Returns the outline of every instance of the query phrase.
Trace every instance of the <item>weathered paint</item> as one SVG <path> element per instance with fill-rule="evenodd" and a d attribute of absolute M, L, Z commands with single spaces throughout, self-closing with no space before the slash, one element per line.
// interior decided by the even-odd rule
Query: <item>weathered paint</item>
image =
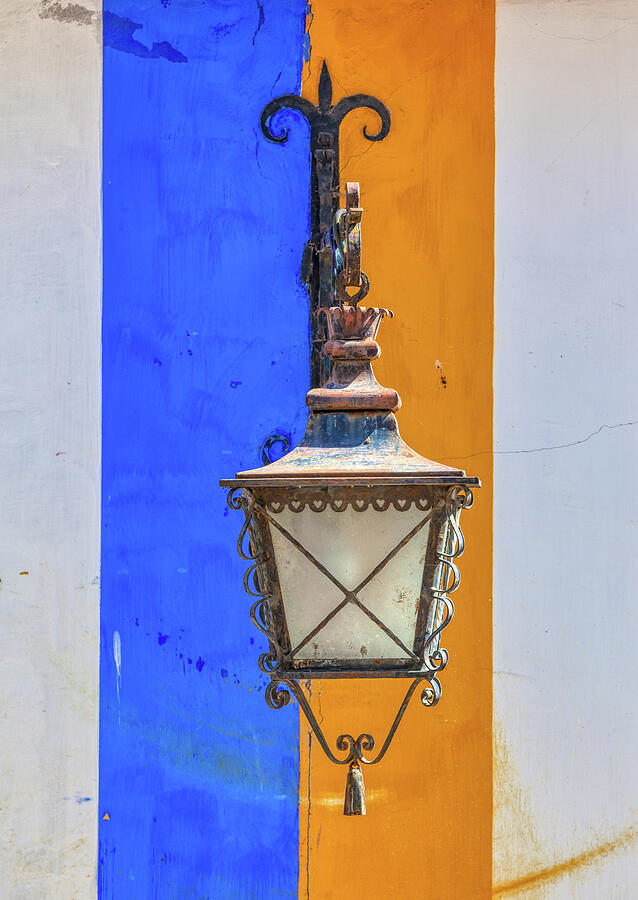
<path fill-rule="evenodd" d="M 307 320 L 296 278 L 307 213 L 307 131 L 295 117 L 286 147 L 271 146 L 258 134 L 258 113 L 271 97 L 299 87 L 301 55 L 310 60 L 305 91 L 314 100 L 320 61 L 329 58 L 337 97 L 355 91 L 373 92 L 393 108 L 392 132 L 382 146 L 362 141 L 360 112 L 342 131 L 342 176 L 362 181 L 365 267 L 372 279 L 371 301 L 394 309 L 398 317 L 385 325 L 379 379 L 402 392 L 402 435 L 421 452 L 480 473 L 485 485 L 464 524 L 468 539 L 441 704 L 433 711 L 411 707 L 384 764 L 366 772 L 368 816 L 342 819 L 344 772 L 326 764 L 302 723 L 299 895 L 307 898 L 428 894 L 458 898 L 632 899 L 636 881 L 635 721 L 628 712 L 628 687 L 635 683 L 633 485 L 625 476 L 636 458 L 633 383 L 636 173 L 636 2 L 523 0 L 499 3 L 497 217 L 495 754 L 494 885 L 490 888 L 489 583 L 491 134 L 489 102 L 493 28 L 491 3 L 371 3 L 355 9 L 315 0 L 304 36 L 301 3 L 117 4 L 105 13 L 105 487 L 101 750 L 102 898 L 293 897 L 297 889 L 297 722 L 294 709 L 267 711 L 232 538 L 236 530 L 215 481 L 231 469 L 259 464 L 258 447 L 274 432 L 300 439 L 305 419 Z M 4 4 L 2 199 L 4 445 L 1 458 L 2 698 L 4 733 L 0 788 L 6 830 L 0 880 L 10 898 L 96 897 L 96 834 L 99 348 L 99 9 L 93 4 L 43 2 Z M 313 697 L 328 732 L 387 729 L 403 687 L 324 685 Z"/>
<path fill-rule="evenodd" d="M 635 465 L 638 452 L 636 377 L 638 245 L 638 127 L 638 3 L 619 0 L 567 2 L 528 0 L 498 5 L 496 84 L 497 126 L 496 208 L 495 521 L 494 654 L 495 754 L 494 883 L 498 898 L 568 900 L 629 899 L 636 896 L 638 779 L 635 760 L 638 735 L 633 694 L 637 676 L 635 589 L 638 572 Z"/>
<path fill-rule="evenodd" d="M 421 453 L 480 475 L 484 485 L 471 512 L 463 515 L 469 546 L 461 562 L 464 583 L 455 598 L 458 613 L 445 638 L 452 660 L 442 676 L 443 698 L 435 710 L 424 709 L 417 700 L 408 710 L 384 763 L 365 770 L 367 817 L 343 817 L 345 773 L 327 761 L 301 721 L 300 832 L 300 897 L 321 900 L 348 896 L 391 897 L 419 893 L 462 900 L 489 897 L 491 881 L 491 442 L 493 111 L 493 6 L 491 2 L 373 3 L 345 5 L 332 0 L 315 0 L 309 19 L 310 62 L 304 73 L 304 95 L 314 101 L 322 60 L 328 59 L 336 100 L 348 93 L 369 92 L 391 107 L 392 128 L 383 142 L 371 145 L 361 137 L 361 125 L 378 126 L 374 113 L 356 112 L 345 119 L 341 133 L 341 182 L 359 180 L 363 209 L 363 267 L 373 284 L 366 303 L 392 308 L 396 318 L 384 324 L 381 360 L 374 366 L 379 382 L 397 388 L 404 402 L 398 417 L 404 439 Z M 341 731 L 385 735 L 404 694 L 402 683 L 313 683 L 313 702 L 332 741 Z"/>
<path fill-rule="evenodd" d="M 0 337 L 0 698 L 1 720 L 0 801 L 2 828 L 0 896 L 14 900 L 94 899 L 97 844 L 98 612 L 99 590 L 100 253 L 100 185 L 101 45 L 93 1 L 86 0 L 89 21 L 82 25 L 42 17 L 44 3 L 8 0 L 0 5 L 0 116 L 3 122 L 0 143 L 0 273 L 1 320 Z"/>
<path fill-rule="evenodd" d="M 234 542 L 241 523 L 228 513 L 218 478 L 259 463 L 259 449 L 272 432 L 283 430 L 298 439 L 305 423 L 304 396 L 307 386 L 307 299 L 297 282 L 302 248 L 307 236 L 309 157 L 303 128 L 295 130 L 285 148 L 268 143 L 259 132 L 259 113 L 273 93 L 300 90 L 304 5 L 296 0 L 246 1 L 221 4 L 115 3 L 104 21 L 104 171 L 103 506 L 101 712 L 100 774 L 101 898 L 292 898 L 297 892 L 298 715 L 294 705 L 277 714 L 266 707 L 257 659 L 263 643 L 251 624 Z"/>

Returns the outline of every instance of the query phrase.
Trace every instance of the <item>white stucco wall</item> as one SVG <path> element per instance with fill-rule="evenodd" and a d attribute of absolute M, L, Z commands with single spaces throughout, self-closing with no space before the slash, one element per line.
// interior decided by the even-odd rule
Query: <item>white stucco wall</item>
<path fill-rule="evenodd" d="M 9 900 L 66 900 L 96 896 L 98 684 L 100 354 L 100 184 L 101 34 L 96 15 L 84 14 L 84 24 L 51 17 L 50 4 L 19 0 L 4 0 L 0 6 L 0 201 L 0 309 L 0 664 L 0 811 L 2 846 L 0 854 L 0 896 Z"/>
<path fill-rule="evenodd" d="M 636 586 L 638 574 L 638 488 L 634 474 L 638 458 L 638 6 L 637 0 L 501 0 L 497 3 L 496 138 L 495 532 L 494 631 L 495 820 L 494 857 L 496 896 L 574 900 L 631 900 L 638 895 L 637 790 L 635 688 L 638 677 Z"/>

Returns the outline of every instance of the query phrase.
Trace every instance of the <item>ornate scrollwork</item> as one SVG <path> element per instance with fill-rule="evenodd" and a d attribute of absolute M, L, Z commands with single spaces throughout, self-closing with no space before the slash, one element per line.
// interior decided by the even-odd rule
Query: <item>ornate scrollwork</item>
<path fill-rule="evenodd" d="M 369 733 L 364 733 L 355 738 L 349 734 L 343 734 L 339 735 L 336 741 L 336 747 L 341 752 L 348 751 L 347 758 L 343 760 L 344 764 L 357 760 L 369 764 L 372 762 L 364 757 L 364 751 L 373 751 L 375 744 L 374 738 Z"/>
<path fill-rule="evenodd" d="M 272 679 L 266 688 L 265 697 L 267 705 L 272 709 L 279 710 L 286 706 L 290 702 L 291 696 L 290 692 L 285 688 L 280 686 L 284 683 L 287 684 L 287 682 L 282 682 Z"/>
<path fill-rule="evenodd" d="M 298 490 L 294 494 L 283 492 L 277 496 L 271 496 L 263 502 L 267 510 L 276 515 L 287 509 L 298 514 L 307 509 L 314 512 L 323 512 L 327 507 L 336 512 L 343 512 L 349 507 L 359 513 L 371 508 L 377 511 L 386 511 L 391 506 L 398 511 L 408 511 L 412 506 L 421 511 L 426 511 L 432 508 L 437 498 L 431 493 L 425 496 L 414 493 L 410 496 L 406 495 L 406 489 L 383 487 L 381 495 L 375 491 L 368 491 L 358 495 L 351 489 L 338 490 L 334 488 L 329 495 Z"/>
<path fill-rule="evenodd" d="M 259 531 L 253 527 L 256 510 L 254 498 L 249 491 L 233 489 L 228 493 L 228 505 L 234 509 L 243 509 L 245 518 L 237 542 L 237 551 L 241 559 L 251 563 L 243 575 L 243 588 L 250 597 L 256 598 L 250 609 L 250 618 L 253 624 L 269 641 L 272 651 L 261 654 L 258 661 L 259 669 L 270 676 L 275 670 L 284 652 L 278 641 L 273 625 L 269 602 L 270 592 L 264 563 L 267 557 L 266 551 L 259 543 Z M 244 546 L 248 536 L 248 548 Z"/>
<path fill-rule="evenodd" d="M 267 614 L 266 596 L 260 596 L 252 605 L 250 609 L 250 619 L 257 629 L 263 633 L 266 637 L 270 637 L 269 624 Z"/>
<path fill-rule="evenodd" d="M 235 510 L 241 509 L 247 501 L 247 495 L 243 488 L 233 488 L 227 492 L 227 503 L 229 507 Z"/>
<path fill-rule="evenodd" d="M 260 456 L 263 464 L 266 465 L 274 462 L 289 451 L 291 446 L 291 440 L 290 435 L 284 433 L 276 432 L 267 437 L 260 449 Z M 271 452 L 278 444 L 283 450 L 278 456 L 273 459 Z"/>
<path fill-rule="evenodd" d="M 436 677 L 432 676 L 429 680 L 428 686 L 422 691 L 421 698 L 422 704 L 427 707 L 434 707 L 439 701 L 442 694 L 442 689 L 440 683 Z"/>
<path fill-rule="evenodd" d="M 269 652 L 261 654 L 258 659 L 258 667 L 263 673 L 272 676 L 275 672 L 278 666 L 278 659 L 276 655 Z"/>
<path fill-rule="evenodd" d="M 354 762 L 366 765 L 374 765 L 380 762 L 388 750 L 413 694 L 415 690 L 424 680 L 428 682 L 421 695 L 421 702 L 426 706 L 434 706 L 441 695 L 441 688 L 437 679 L 427 672 L 416 676 L 410 684 L 388 733 L 378 753 L 372 758 L 368 758 L 365 754 L 374 750 L 376 742 L 370 733 L 362 733 L 356 738 L 349 733 L 340 734 L 336 740 L 336 751 L 347 754 L 340 758 L 331 750 L 319 723 L 302 688 L 295 679 L 281 679 L 274 675 L 266 691 L 266 701 L 272 709 L 281 709 L 289 702 L 292 691 L 323 751 L 331 762 L 338 765 L 349 765 Z M 282 688 L 283 683 L 289 690 Z"/>
<path fill-rule="evenodd" d="M 370 141 L 377 142 L 386 137 L 390 129 L 390 111 L 381 101 L 369 95 L 355 94 L 344 98 L 332 107 L 332 83 L 326 62 L 324 60 L 318 86 L 318 104 L 315 105 L 305 98 L 295 94 L 286 94 L 272 100 L 263 109 L 260 119 L 261 130 L 267 139 L 276 143 L 284 143 L 288 137 L 288 129 L 284 128 L 277 134 L 271 129 L 273 117 L 284 108 L 299 111 L 307 120 L 313 129 L 319 131 L 336 132 L 345 116 L 350 112 L 359 108 L 368 108 L 378 115 L 380 122 L 378 130 L 373 133 L 369 133 L 366 126 L 363 127 L 363 136 Z"/>
<path fill-rule="evenodd" d="M 256 549 L 250 529 L 253 515 L 252 504 L 252 499 L 246 491 L 242 490 L 237 493 L 234 491 L 229 492 L 228 499 L 228 506 L 234 509 L 242 509 L 244 513 L 244 522 L 237 539 L 237 553 L 242 560 L 253 562 L 257 561 L 260 555 Z M 246 537 L 248 537 L 248 548 L 244 547 Z"/>
<path fill-rule="evenodd" d="M 447 651 L 437 645 L 442 632 L 450 623 L 454 615 L 454 605 L 449 595 L 458 589 L 460 582 L 460 572 L 455 560 L 462 555 L 465 545 L 464 538 L 460 525 L 460 511 L 472 507 L 473 495 L 469 487 L 462 485 L 454 485 L 448 489 L 445 499 L 446 523 L 441 529 L 437 552 L 438 567 L 432 592 L 436 608 L 435 627 L 425 642 L 424 651 L 424 664 L 431 674 L 431 687 L 423 692 L 428 695 L 427 701 L 422 697 L 422 701 L 425 705 L 432 706 L 439 702 L 442 690 L 436 675 L 446 667 L 450 657 Z M 436 623 L 440 616 L 441 620 Z"/>

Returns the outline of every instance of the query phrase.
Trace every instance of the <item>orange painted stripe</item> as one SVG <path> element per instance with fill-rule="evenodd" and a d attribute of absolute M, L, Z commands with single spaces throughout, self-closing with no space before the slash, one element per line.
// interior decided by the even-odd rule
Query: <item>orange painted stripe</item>
<path fill-rule="evenodd" d="M 461 563 L 463 583 L 455 597 L 457 614 L 444 639 L 452 660 L 442 676 L 443 697 L 436 710 L 425 709 L 414 699 L 387 756 L 379 766 L 365 769 L 369 815 L 362 819 L 342 816 L 345 770 L 329 763 L 301 720 L 300 827 L 300 897 L 315 900 L 353 896 L 385 898 L 425 894 L 459 900 L 491 896 L 492 754 L 491 727 L 491 662 L 492 454 L 492 427 L 494 114 L 493 110 L 494 0 L 390 0 L 345 4 L 332 0 L 314 0 L 309 20 L 311 59 L 304 73 L 303 95 L 316 102 L 317 78 L 324 58 L 328 59 L 336 101 L 348 93 L 369 92 L 388 104 L 392 112 L 392 132 L 381 144 L 370 144 L 361 137 L 361 124 L 377 125 L 373 113 L 356 112 L 347 118 L 341 132 L 341 179 L 361 182 L 363 208 L 363 266 L 372 281 L 370 304 L 391 307 L 397 318 L 381 325 L 382 358 L 375 369 L 380 382 L 398 389 L 404 404 L 398 418 L 403 436 L 419 452 L 445 462 L 459 464 L 484 481 L 473 510 L 462 515 L 468 546 Z M 313 702 L 333 743 L 338 733 L 369 731 L 383 739 L 406 687 L 405 682 L 314 682 Z"/>

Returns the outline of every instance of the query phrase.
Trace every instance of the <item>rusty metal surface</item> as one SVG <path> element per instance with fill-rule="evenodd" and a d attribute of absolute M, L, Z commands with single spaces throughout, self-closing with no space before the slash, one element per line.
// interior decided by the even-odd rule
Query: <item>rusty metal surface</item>
<path fill-rule="evenodd" d="M 334 477 L 328 476 L 321 478 L 274 477 L 254 478 L 239 476 L 237 478 L 220 480 L 220 486 L 227 488 L 240 488 L 269 487 L 274 488 L 293 489 L 313 488 L 319 491 L 331 491 L 335 488 L 346 487 L 355 487 L 359 489 L 418 485 L 449 485 L 456 484 L 471 487 L 481 487 L 481 482 L 477 476 L 462 476 L 457 477 L 445 475 L 439 476 L 435 475 L 416 477 L 398 475 L 394 476 L 378 477 L 365 475 L 349 477 Z"/>
<path fill-rule="evenodd" d="M 393 315 L 385 308 L 356 306 L 369 291 L 369 281 L 361 269 L 361 209 L 358 183 L 346 185 L 346 210 L 339 210 L 338 141 L 340 122 L 350 110 L 365 106 L 377 111 L 382 124 L 376 134 L 363 133 L 370 140 L 382 140 L 390 128 L 390 112 L 376 99 L 363 94 L 345 98 L 333 107 L 331 78 L 324 62 L 319 84 L 318 106 L 294 94 L 274 99 L 262 111 L 261 128 L 268 139 L 281 143 L 287 139 L 286 129 L 276 135 L 271 129 L 272 117 L 285 107 L 300 110 L 310 122 L 312 159 L 311 198 L 312 236 L 305 253 L 303 267 L 311 296 L 311 389 L 306 397 L 310 412 L 303 441 L 281 459 L 220 482 L 229 489 L 228 504 L 245 515 L 237 546 L 240 557 L 250 563 L 242 583 L 253 600 L 249 617 L 268 641 L 268 650 L 259 656 L 258 667 L 271 678 L 264 697 L 272 709 L 282 709 L 294 695 L 327 757 L 336 764 L 350 766 L 345 813 L 365 814 L 365 801 L 360 764 L 376 764 L 386 754 L 416 686 L 426 682 L 420 699 L 425 706 L 435 706 L 441 696 L 440 674 L 449 661 L 447 651 L 440 646 L 441 635 L 455 614 L 450 594 L 459 586 L 459 571 L 455 561 L 464 549 L 459 513 L 473 504 L 471 486 L 481 486 L 478 478 L 466 476 L 464 471 L 420 456 L 402 441 L 394 414 L 401 402 L 396 391 L 378 385 L 370 364 L 381 353 L 376 338 L 382 317 Z M 355 588 L 348 588 L 275 517 L 284 510 L 339 513 L 349 508 L 362 512 L 371 507 L 377 511 L 418 509 L 425 513 Z M 336 746 L 341 758 L 330 749 L 299 680 L 322 678 L 377 677 L 412 679 L 380 751 L 372 759 L 365 755 L 376 746 L 371 734 L 338 736 Z M 427 524 L 428 536 L 412 646 L 408 645 L 357 596 Z M 292 646 L 273 542 L 275 530 L 344 596 L 321 621 Z M 301 653 L 347 604 L 353 604 L 389 638 L 404 655 L 393 658 L 308 658 Z"/>
<path fill-rule="evenodd" d="M 339 269 L 335 279 L 335 295 L 342 304 L 350 303 L 355 305 L 367 295 L 370 285 L 368 277 L 361 269 L 362 233 L 362 218 L 363 210 L 360 204 L 360 193 L 359 184 L 355 182 L 347 182 L 345 187 L 346 199 L 346 207 L 335 214 L 333 230 L 336 247 L 336 262 L 335 269 Z M 357 288 L 357 292 L 350 296 L 346 290 L 348 287 Z"/>
<path fill-rule="evenodd" d="M 311 356 L 310 365 L 310 383 L 313 388 L 327 381 L 329 373 L 327 361 L 321 354 L 321 346 L 325 338 L 324 326 L 315 316 L 317 309 L 330 307 L 334 302 L 334 241 L 332 236 L 334 220 L 340 205 L 339 162 L 339 130 L 344 117 L 351 111 L 362 108 L 370 109 L 378 115 L 380 122 L 378 131 L 370 133 L 365 126 L 362 133 L 367 140 L 375 142 L 384 139 L 390 130 L 390 111 L 380 100 L 365 94 L 350 95 L 332 106 L 332 83 L 326 62 L 324 60 L 318 86 L 318 101 L 317 105 L 295 94 L 283 95 L 269 102 L 263 110 L 260 119 L 261 130 L 267 139 L 276 143 L 287 141 L 288 129 L 273 130 L 275 118 L 282 110 L 293 109 L 302 113 L 310 125 L 311 175 L 310 203 L 311 237 L 306 247 L 302 268 L 303 279 L 307 282 L 310 298 Z M 352 189 L 346 192 L 346 204 L 353 210 L 360 207 Z M 354 264 L 355 234 L 352 239 Z M 353 213 L 352 224 L 357 216 Z"/>
<path fill-rule="evenodd" d="M 375 339 L 383 317 L 393 315 L 388 309 L 374 307 L 357 307 L 358 297 L 350 298 L 345 294 L 345 305 L 319 310 L 320 317 L 325 319 L 328 331 L 328 339 L 323 348 L 324 355 L 330 362 L 330 375 L 325 385 L 311 389 L 306 396 L 306 403 L 312 412 L 340 410 L 382 410 L 393 412 L 400 408 L 401 401 L 397 391 L 379 385 L 373 373 L 371 362 L 380 355 L 380 348 Z"/>
<path fill-rule="evenodd" d="M 365 790 L 363 774 L 358 760 L 352 760 L 349 766 L 344 803 L 344 815 L 366 815 L 366 809 Z"/>
<path fill-rule="evenodd" d="M 306 431 L 298 447 L 274 463 L 259 468 L 238 473 L 237 478 L 244 480 L 283 478 L 305 479 L 312 478 L 324 479 L 336 478 L 354 481 L 361 479 L 435 478 L 439 480 L 447 478 L 452 482 L 466 477 L 463 470 L 435 462 L 420 455 L 405 444 L 400 436 L 394 413 L 382 411 L 342 411 L 320 412 L 309 416 Z M 471 483 L 478 484 L 478 480 L 474 478 Z"/>
<path fill-rule="evenodd" d="M 310 412 L 305 434 L 299 446 L 272 464 L 239 473 L 237 477 L 243 479 L 269 478 L 338 477 L 355 478 L 359 476 L 393 477 L 422 476 L 456 479 L 466 476 L 462 470 L 441 464 L 421 456 L 405 444 L 400 436 L 394 412 L 401 405 L 397 391 L 378 385 L 370 364 L 380 353 L 376 338 L 381 320 L 389 314 L 387 310 L 374 307 L 369 308 L 347 305 L 320 311 L 327 323 L 329 339 L 323 347 L 331 366 L 331 377 L 325 385 L 309 390 L 306 399 Z"/>

